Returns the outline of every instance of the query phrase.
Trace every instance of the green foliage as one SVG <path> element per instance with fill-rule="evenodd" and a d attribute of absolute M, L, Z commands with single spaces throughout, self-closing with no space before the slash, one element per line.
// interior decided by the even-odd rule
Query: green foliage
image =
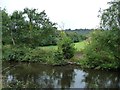
<path fill-rule="evenodd" d="M 88 44 L 85 49 L 84 52 L 85 56 L 84 56 L 86 61 L 83 61 L 82 64 L 85 64 L 89 66 L 87 67 L 97 68 L 95 67 L 104 68 L 111 68 L 109 69 L 113 68 L 111 69 L 116 68 L 120 68 L 120 48 L 119 50 L 120 45 L 119 47 L 120 44 L 118 43 L 120 39 L 120 37 L 117 35 L 120 34 L 120 31 L 118 30 L 114 31 L 115 32 L 111 31 L 96 31 L 91 34 L 90 39 L 88 42 Z"/>
<path fill-rule="evenodd" d="M 84 40 L 87 39 L 87 35 L 78 33 L 76 32 L 71 31 L 67 31 L 65 32 L 68 37 L 74 42 L 79 42 Z"/>
<path fill-rule="evenodd" d="M 69 37 L 68 38 L 64 32 L 61 32 L 61 37 L 62 37 L 60 41 L 58 43 L 58 51 L 62 52 L 64 59 L 69 59 L 73 57 L 74 55 L 75 50 L 74 45 L 71 39 Z"/>
<path fill-rule="evenodd" d="M 2 55 L 3 59 L 1 60 L 6 61 L 13 61 L 28 62 L 38 62 L 50 64 L 59 65 L 67 63 L 68 62 L 64 59 L 63 55 L 63 52 L 58 50 L 58 46 L 46 46 L 42 47 L 30 48 L 28 45 L 27 48 L 25 44 L 25 46 L 23 45 L 16 46 L 10 45 L 3 45 L 2 51 L 3 53 L 3 57 Z M 83 49 L 84 45 L 84 42 L 80 42 L 82 43 L 75 43 L 75 47 L 78 51 L 82 49 Z M 81 46 L 83 47 L 78 47 Z"/>
<path fill-rule="evenodd" d="M 29 62 L 36 62 L 37 61 L 38 62 L 47 63 L 48 61 L 53 59 L 53 52 L 52 51 L 44 50 L 40 48 L 36 48 L 34 49 L 27 47 L 14 47 L 7 45 L 9 46 L 4 46 L 3 49 L 3 60 L 8 61 L 15 61 L 26 62 L 24 61 Z"/>
<path fill-rule="evenodd" d="M 109 30 L 113 30 L 111 29 L 116 28 L 120 29 L 120 1 L 119 0 L 117 1 L 114 0 L 108 3 L 109 4 L 109 8 L 106 9 L 102 11 L 100 10 L 101 15 L 100 16 L 101 20 L 100 24 L 101 28 L 107 30 L 105 29 Z"/>
<path fill-rule="evenodd" d="M 83 66 L 90 68 L 94 68 L 98 69 L 101 68 L 112 69 L 116 69 L 120 68 L 120 1 L 116 1 L 118 2 L 109 2 L 109 4 L 111 4 L 109 8 L 104 10 L 103 11 L 101 17 L 101 24 L 100 22 L 101 28 L 104 30 L 97 30 L 92 33 L 87 41 L 88 41 L 88 44 L 84 50 L 84 59 L 80 61 L 80 64 Z"/>
<path fill-rule="evenodd" d="M 39 48 L 35 48 L 37 49 L 33 49 L 26 53 L 26 55 L 22 61 L 34 61 L 35 63 L 35 61 L 44 63 L 48 61 L 47 60 L 52 56 L 52 51 L 51 53 L 48 51 L 43 50 Z"/>
<path fill-rule="evenodd" d="M 64 58 L 63 57 L 63 53 L 60 51 L 56 51 L 54 54 L 54 63 L 59 64 L 61 64 L 65 62 Z"/>
<path fill-rule="evenodd" d="M 46 63 L 48 62 L 52 64 L 57 63 L 64 63 L 64 59 L 69 59 L 74 56 L 74 46 L 71 39 L 74 39 L 72 40 L 77 41 L 78 37 L 77 34 L 73 35 L 73 38 L 72 35 L 70 40 L 70 38 L 65 35 L 61 35 L 59 31 L 57 31 L 56 24 L 57 23 L 52 23 L 45 12 L 46 11 L 38 12 L 37 9 L 32 9 L 26 8 L 22 11 L 15 11 L 10 15 L 5 11 L 7 10 L 2 10 L 3 26 L 2 25 L 3 34 L 2 32 L 3 38 L 2 40 L 3 44 L 3 60 L 10 61 L 27 61 L 32 62 L 36 61 Z M 48 49 L 46 49 L 43 47 L 37 48 L 40 46 L 45 46 L 56 45 L 59 39 L 61 39 L 59 42 L 58 47 L 59 47 L 58 51 L 54 50 L 53 51 Z"/>
<path fill-rule="evenodd" d="M 8 61 L 19 61 L 23 60 L 24 56 L 25 56 L 26 50 L 25 48 L 19 48 L 21 47 L 17 48 L 19 47 L 14 47 L 10 45 L 5 45 L 7 46 L 3 46 L 2 51 L 3 49 L 2 53 L 3 51 L 3 58 L 2 56 L 3 60 Z"/>
<path fill-rule="evenodd" d="M 34 48 L 37 46 L 54 45 L 58 44 L 57 43 L 56 38 L 57 40 L 57 28 L 55 27 L 56 23 L 52 23 L 47 16 L 48 15 L 44 12 L 46 11 L 38 12 L 37 9 L 33 9 L 25 8 L 24 11 L 16 11 L 18 10 L 14 11 L 11 15 L 9 15 L 4 8 L 4 10 L 2 10 L 2 18 L 3 22 L 2 29 L 3 33 L 2 34 L 2 39 L 3 37 L 2 41 L 4 45 L 10 44 L 15 46 L 20 45 L 24 45 Z M 28 20 L 26 19 L 27 17 L 28 19 Z"/>

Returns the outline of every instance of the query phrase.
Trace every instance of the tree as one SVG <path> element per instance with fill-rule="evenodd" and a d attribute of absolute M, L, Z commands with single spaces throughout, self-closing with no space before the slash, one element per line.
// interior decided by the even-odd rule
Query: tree
<path fill-rule="evenodd" d="M 95 67 L 104 68 L 110 69 L 111 68 L 113 69 L 120 68 L 120 1 L 117 2 L 109 2 L 110 6 L 108 9 L 103 10 L 101 17 L 101 24 L 100 22 L 101 28 L 103 30 L 98 30 L 93 32 L 90 36 L 91 37 L 90 42 L 87 46 L 84 51 L 86 59 L 86 63 L 88 67 L 97 68 Z"/>
<path fill-rule="evenodd" d="M 120 1 L 119 0 L 117 1 L 114 0 L 113 2 L 109 2 L 107 3 L 111 6 L 109 8 L 102 11 L 101 10 L 99 11 L 103 14 L 100 15 L 101 21 L 101 23 L 100 24 L 102 29 L 111 30 L 114 28 L 120 29 Z"/>
<path fill-rule="evenodd" d="M 10 26 L 9 27 L 11 32 L 12 42 L 13 40 L 13 45 L 15 45 L 15 39 L 17 43 L 19 42 L 20 43 L 22 35 L 23 37 L 22 33 L 25 28 L 24 29 L 25 23 L 25 19 L 24 21 L 23 13 L 20 11 L 14 11 L 10 17 L 11 18 L 10 22 Z"/>
<path fill-rule="evenodd" d="M 73 42 L 66 34 L 63 30 L 61 33 L 61 38 L 58 43 L 58 51 L 62 53 L 63 55 L 64 60 L 65 59 L 69 59 L 73 57 L 74 55 L 75 50 Z"/>
<path fill-rule="evenodd" d="M 56 42 L 55 40 L 56 36 L 56 32 L 57 28 L 55 27 L 56 23 L 52 23 L 47 16 L 48 15 L 44 12 L 46 11 L 43 11 L 39 13 L 38 14 L 37 9 L 31 9 L 25 8 L 24 10 L 24 14 L 28 15 L 27 16 L 26 18 L 30 19 L 28 21 L 29 26 L 30 40 L 31 38 L 30 42 L 32 43 L 32 41 L 36 41 L 36 43 L 39 42 L 38 45 L 46 45 L 55 44 Z M 38 37 L 40 38 L 36 38 L 36 36 Z"/>
<path fill-rule="evenodd" d="M 101 17 L 101 27 L 104 29 L 111 30 L 114 32 L 111 32 L 113 36 L 109 41 L 109 42 L 113 42 L 112 43 L 108 45 L 111 50 L 114 51 L 115 56 L 114 54 L 114 56 L 118 59 L 120 59 L 119 55 L 120 51 L 120 1 L 119 0 L 115 0 L 112 2 L 107 3 L 111 5 L 110 6 L 108 9 L 103 10 Z"/>
<path fill-rule="evenodd" d="M 4 10 L 1 10 L 2 14 L 2 42 L 3 44 L 8 43 L 10 43 L 11 39 L 10 41 L 10 31 L 9 27 L 10 21 L 10 17 L 6 11 L 6 9 L 2 9 Z M 6 35 L 7 35 L 7 36 L 6 37 Z"/>
<path fill-rule="evenodd" d="M 29 30 L 31 31 L 33 28 L 33 23 L 35 19 L 36 13 L 36 9 L 33 9 L 25 8 L 23 14 L 26 14 L 28 19 L 29 19 Z"/>
<path fill-rule="evenodd" d="M 38 12 L 37 13 L 37 9 L 33 9 L 25 8 L 24 11 L 17 11 L 17 10 L 12 13 L 12 15 L 8 15 L 8 14 L 5 9 L 3 10 L 2 11 L 3 24 L 2 26 L 3 32 L 2 36 L 3 34 L 3 42 L 7 44 L 18 45 L 23 45 L 23 44 L 28 46 L 33 47 L 45 45 L 53 45 L 53 44 L 55 45 L 57 41 L 56 39 L 57 35 L 58 31 L 57 33 L 56 23 L 52 23 L 45 12 L 46 11 Z M 7 37 L 4 36 L 8 35 L 7 36 Z"/>

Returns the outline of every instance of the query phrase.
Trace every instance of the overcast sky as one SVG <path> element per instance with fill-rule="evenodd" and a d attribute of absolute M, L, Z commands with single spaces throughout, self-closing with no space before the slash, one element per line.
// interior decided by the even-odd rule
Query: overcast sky
<path fill-rule="evenodd" d="M 57 23 L 59 27 L 66 29 L 70 28 L 73 29 L 86 28 L 90 29 L 93 28 L 97 28 L 99 24 L 100 19 L 96 16 L 98 16 L 98 12 L 100 9 L 100 8 L 104 9 L 108 7 L 107 2 L 112 1 L 110 0 L 0 0 L 0 5 L 2 8 L 6 8 L 8 13 L 12 13 L 15 10 L 22 10 L 26 7 L 31 8 L 35 8 L 39 10 L 40 12 L 44 10 L 45 10 L 48 16 L 52 22 L 56 22 Z"/>

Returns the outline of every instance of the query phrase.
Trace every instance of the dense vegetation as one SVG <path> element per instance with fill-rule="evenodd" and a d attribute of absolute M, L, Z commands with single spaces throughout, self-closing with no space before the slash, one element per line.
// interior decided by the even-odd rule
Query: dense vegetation
<path fill-rule="evenodd" d="M 36 62 L 34 61 L 50 64 L 62 64 L 66 63 L 70 61 L 78 63 L 82 67 L 89 68 L 93 68 L 100 69 L 98 68 L 107 69 L 116 69 L 120 68 L 120 16 L 120 1 L 116 2 L 109 2 L 110 6 L 109 8 L 102 11 L 101 10 L 101 14 L 99 17 L 101 18 L 100 29 L 96 30 L 85 30 L 85 34 L 77 33 L 80 31 L 78 30 L 73 31 L 71 30 L 61 31 L 56 29 L 56 23 L 52 23 L 45 13 L 45 11 L 40 12 L 37 12 L 37 9 L 30 9 L 26 8 L 22 11 L 15 11 L 10 15 L 5 11 L 7 10 L 2 10 L 2 17 L 3 21 L 2 30 L 3 40 L 2 38 L 3 50 L 3 60 L 6 61 L 19 61 Z M 76 43 L 76 44 L 73 43 L 77 42 L 81 42 L 79 41 L 83 42 L 80 44 Z M 82 45 L 83 43 L 83 48 L 78 48 Z M 46 49 L 46 47 L 49 48 L 54 48 L 52 49 Z M 81 57 L 77 57 L 80 56 L 81 54 Z M 74 48 L 77 47 L 76 49 Z"/>
<path fill-rule="evenodd" d="M 20 44 L 22 45 L 26 45 L 32 47 L 46 45 L 56 44 L 57 35 L 58 37 L 55 25 L 57 24 L 51 22 L 47 16 L 45 12 L 46 11 L 43 11 L 39 13 L 38 13 L 36 9 L 31 9 L 25 8 L 23 12 L 21 11 L 15 11 L 11 14 L 13 15 L 7 15 L 9 14 L 5 11 L 7 10 L 2 10 L 3 28 L 2 26 L 3 36 L 3 44 L 20 45 Z"/>
<path fill-rule="evenodd" d="M 109 69 L 120 68 L 120 1 L 118 2 L 110 2 L 110 7 L 107 9 L 103 11 L 102 10 L 102 15 L 100 16 L 101 18 L 101 30 L 97 30 L 92 33 L 89 37 L 88 44 L 85 49 L 84 52 L 84 60 L 81 61 L 81 65 L 86 66 L 84 67 L 97 68 L 105 68 Z"/>
<path fill-rule="evenodd" d="M 74 55 L 75 50 L 74 47 L 73 42 L 78 42 L 84 39 L 85 39 L 78 34 L 73 32 L 74 33 L 69 33 L 69 34 L 62 31 L 57 30 L 56 25 L 56 23 L 52 23 L 47 16 L 45 12 L 46 11 L 38 12 L 37 13 L 37 9 L 32 9 L 26 8 L 22 11 L 15 11 L 10 15 L 9 15 L 4 8 L 2 11 L 2 19 L 3 23 L 2 28 L 2 32 L 3 56 L 3 61 L 19 61 L 36 62 L 34 61 L 45 63 L 54 64 L 58 64 L 67 62 L 69 60 L 65 60 L 72 58 Z M 55 50 L 42 49 L 43 46 L 48 46 L 50 47 L 52 45 L 56 45 L 58 46 L 56 50 L 54 49 Z"/>
<path fill-rule="evenodd" d="M 69 29 L 65 29 L 67 30 L 64 30 L 68 37 L 69 37 L 75 42 L 79 42 L 87 39 L 89 33 L 90 33 L 94 30 L 88 29 L 77 29 L 73 30 Z"/>

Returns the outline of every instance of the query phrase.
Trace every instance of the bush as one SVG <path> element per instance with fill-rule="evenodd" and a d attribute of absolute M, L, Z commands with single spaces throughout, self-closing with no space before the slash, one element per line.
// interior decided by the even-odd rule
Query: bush
<path fill-rule="evenodd" d="M 20 61 L 24 58 L 26 51 L 26 49 L 24 48 L 20 48 L 20 46 L 18 50 L 18 47 L 13 47 L 9 45 L 5 45 L 7 46 L 4 46 L 2 50 L 3 50 L 3 54 L 1 55 L 3 55 L 2 59 L 6 61 Z"/>
<path fill-rule="evenodd" d="M 85 60 L 84 58 L 85 61 L 81 63 L 84 64 L 88 65 L 88 67 L 97 68 L 95 67 L 106 68 L 110 68 L 108 69 L 116 68 L 120 68 L 120 43 L 119 45 L 120 37 L 118 35 L 120 32 L 119 30 L 115 30 L 114 32 L 114 30 L 108 31 L 99 31 L 101 30 L 93 32 L 90 36 L 90 39 L 88 40 L 88 44 L 84 50 L 84 56 Z"/>
<path fill-rule="evenodd" d="M 63 53 L 59 51 L 56 51 L 54 54 L 54 64 L 60 64 L 64 63 Z"/>
<path fill-rule="evenodd" d="M 46 63 L 49 59 L 52 60 L 53 56 L 53 52 L 45 50 L 43 50 L 39 48 L 35 48 L 35 49 L 27 47 L 20 47 L 16 46 L 18 47 L 4 46 L 3 49 L 3 60 L 6 61 L 22 61 L 33 62 L 37 62 L 35 61 L 40 62 Z"/>
<path fill-rule="evenodd" d="M 65 59 L 69 59 L 73 57 L 74 55 L 75 50 L 74 45 L 71 39 L 68 37 L 66 35 L 63 31 L 61 34 L 62 37 L 60 41 L 59 39 L 58 46 L 58 51 L 62 53 L 63 55 L 64 60 Z"/>

